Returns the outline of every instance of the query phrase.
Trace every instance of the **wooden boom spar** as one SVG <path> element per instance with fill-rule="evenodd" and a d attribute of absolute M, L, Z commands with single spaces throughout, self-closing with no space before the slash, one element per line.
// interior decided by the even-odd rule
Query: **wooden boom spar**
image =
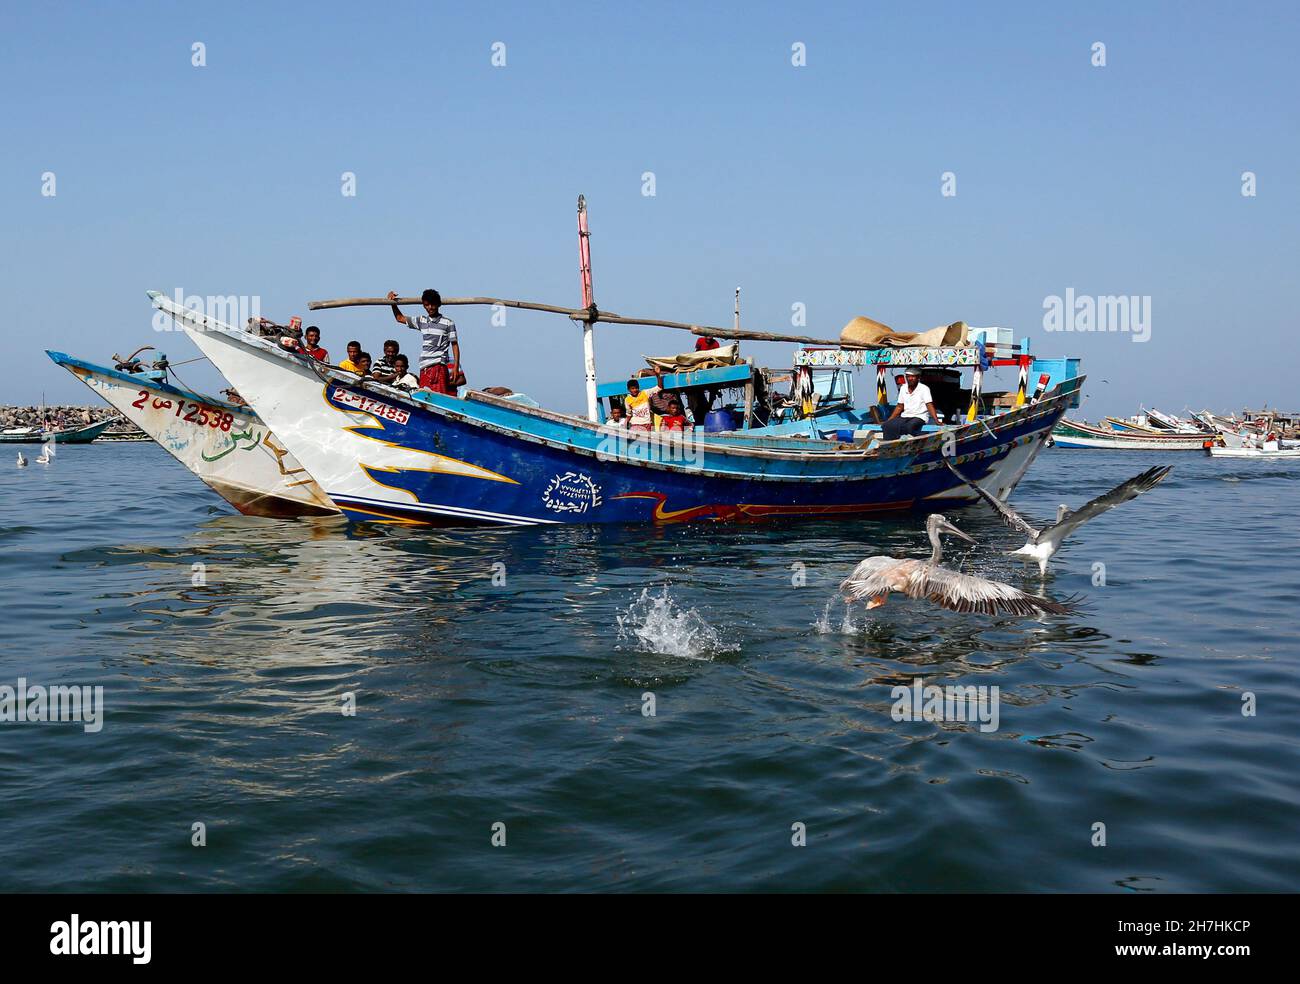
<path fill-rule="evenodd" d="M 839 340 L 820 339 L 807 336 L 718 327 L 656 319 L 625 317 L 598 309 L 594 305 L 590 308 L 571 308 L 530 301 L 490 297 L 444 297 L 441 302 L 443 306 L 481 305 L 486 306 L 499 306 L 564 315 L 575 321 L 586 322 L 661 327 L 689 331 L 697 335 L 725 339 L 782 342 L 811 345 L 842 346 Z M 308 310 L 323 310 L 358 306 L 418 305 L 422 302 L 418 297 L 399 297 L 394 303 L 385 298 L 349 298 L 308 302 Z"/>

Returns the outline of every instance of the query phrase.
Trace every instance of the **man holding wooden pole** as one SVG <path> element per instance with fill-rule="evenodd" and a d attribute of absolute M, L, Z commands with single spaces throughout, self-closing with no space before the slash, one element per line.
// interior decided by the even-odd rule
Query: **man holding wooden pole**
<path fill-rule="evenodd" d="M 391 290 L 387 296 L 395 319 L 400 324 L 420 332 L 422 336 L 419 379 L 420 387 L 448 395 L 456 395 L 458 385 L 464 382 L 460 369 L 460 353 L 456 326 L 453 321 L 440 313 L 441 297 L 437 290 L 427 289 L 422 293 L 421 301 L 426 313 L 409 318 L 402 314 L 396 303 L 399 295 Z"/>

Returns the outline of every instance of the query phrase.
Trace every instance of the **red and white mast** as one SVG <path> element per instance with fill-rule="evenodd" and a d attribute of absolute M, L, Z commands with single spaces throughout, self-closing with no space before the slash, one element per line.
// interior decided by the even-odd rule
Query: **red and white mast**
<path fill-rule="evenodd" d="M 582 322 L 583 328 L 584 363 L 588 418 L 594 422 L 598 419 L 597 408 L 596 371 L 594 349 L 594 329 L 596 309 L 594 295 L 591 264 L 588 219 L 584 196 L 579 195 L 577 204 L 581 279 L 582 283 L 583 305 L 589 316 Z"/>

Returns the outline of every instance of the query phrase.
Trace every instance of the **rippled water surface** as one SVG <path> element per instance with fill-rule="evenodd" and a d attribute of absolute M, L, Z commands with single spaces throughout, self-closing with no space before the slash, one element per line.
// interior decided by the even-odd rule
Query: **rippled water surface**
<path fill-rule="evenodd" d="M 951 514 L 982 545 L 955 551 L 951 562 L 1054 596 L 1085 595 L 1083 614 L 1039 620 L 962 616 L 903 599 L 870 613 L 835 601 L 835 586 L 864 555 L 927 553 L 920 520 L 717 526 L 410 531 L 240 518 L 154 445 L 63 447 L 53 467 L 0 465 L 0 587 L 4 601 L 0 683 L 104 685 L 106 713 L 98 734 L 71 723 L 0 723 L 0 890 L 739 890 L 1284 891 L 1300 886 L 1297 637 L 1300 465 L 1065 450 L 1046 451 L 1017 492 L 1016 505 L 1043 519 L 1155 463 L 1174 463 L 1174 474 L 1155 490 L 1082 528 L 1043 584 L 997 553 L 1019 544 L 982 506 Z M 893 721 L 890 687 L 919 675 L 927 682 L 999 686 L 1000 726 Z M 207 847 L 190 846 L 194 822 L 206 824 Z M 793 824 L 806 824 L 807 847 L 792 846 Z M 505 824 L 505 847 L 491 844 L 495 823 Z M 356 715 L 341 714 L 346 694 L 355 694 Z"/>

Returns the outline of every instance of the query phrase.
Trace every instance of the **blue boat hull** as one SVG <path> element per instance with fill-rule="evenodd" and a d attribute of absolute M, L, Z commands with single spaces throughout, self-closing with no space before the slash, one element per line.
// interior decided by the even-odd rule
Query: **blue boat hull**
<path fill-rule="evenodd" d="M 757 474 L 738 476 L 723 473 L 735 463 L 697 443 L 686 452 L 699 460 L 683 466 L 672 462 L 674 445 L 657 442 L 644 449 L 648 462 L 587 451 L 579 446 L 554 447 L 430 410 L 413 415 L 405 425 L 383 420 L 375 436 L 398 445 L 453 457 L 514 480 L 508 483 L 410 470 L 367 469 L 374 483 L 408 493 L 411 503 L 330 490 L 332 500 L 352 519 L 462 524 L 466 521 L 502 522 L 502 517 L 524 522 L 680 522 L 710 520 L 758 520 L 789 516 L 839 516 L 904 512 L 972 501 L 943 464 L 938 443 L 912 456 L 871 461 L 850 458 L 836 462 L 801 462 L 782 477 Z M 1016 453 L 1035 452 L 1056 421 L 1039 417 L 993 436 L 986 434 L 958 445 L 957 456 L 972 479 L 984 479 Z M 961 492 L 952 499 L 930 501 L 933 497 Z"/>

